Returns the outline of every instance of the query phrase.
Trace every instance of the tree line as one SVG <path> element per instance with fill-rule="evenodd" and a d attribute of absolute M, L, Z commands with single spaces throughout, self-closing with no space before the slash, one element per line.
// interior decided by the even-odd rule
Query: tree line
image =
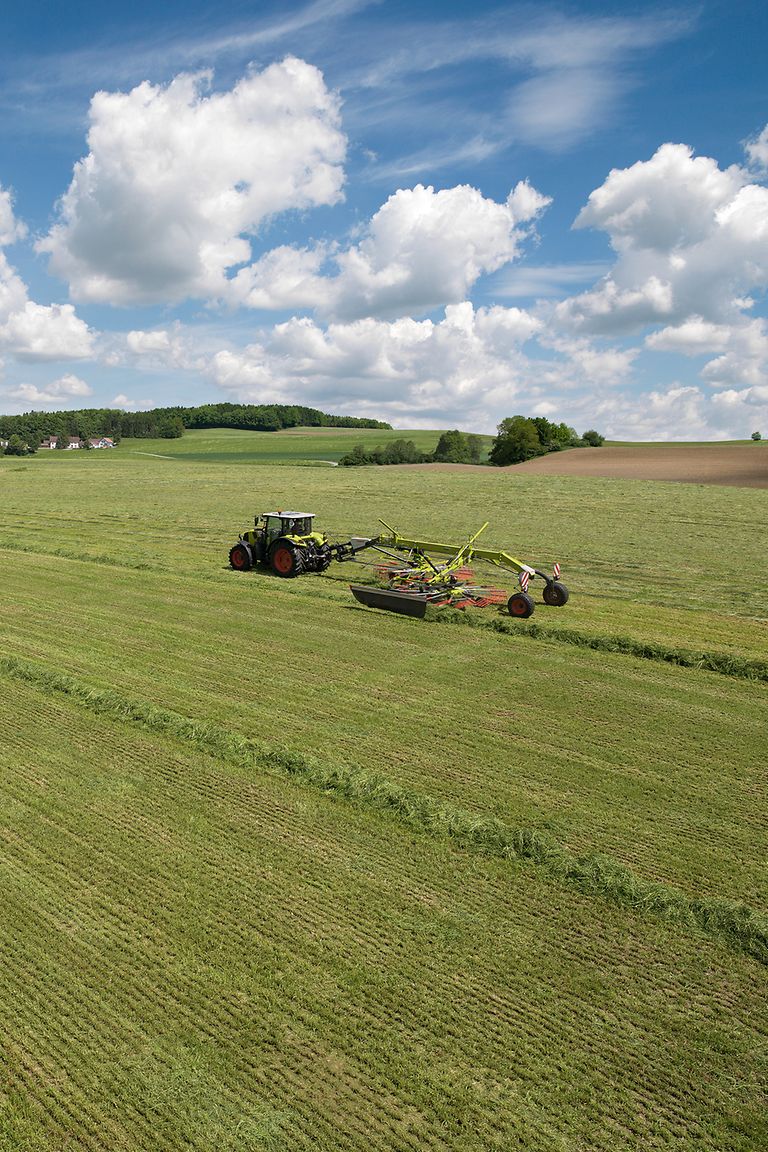
<path fill-rule="evenodd" d="M 256 431 L 276 431 L 284 428 L 302 426 L 392 429 L 389 423 L 364 418 L 332 415 L 313 408 L 296 405 L 252 405 L 221 403 L 190 407 L 174 406 L 133 413 L 111 408 L 86 409 L 58 412 L 33 411 L 19 415 L 0 416 L 0 439 L 20 438 L 25 445 L 34 448 L 46 437 L 79 437 L 82 441 L 103 436 L 109 437 L 117 443 L 123 438 L 178 438 L 188 428 L 229 428 Z"/>
<path fill-rule="evenodd" d="M 487 460 L 491 465 L 502 466 L 519 463 L 536 456 L 569 448 L 602 446 L 605 438 L 592 428 L 580 435 L 571 427 L 563 423 L 555 424 L 543 417 L 528 418 L 518 415 L 504 420 L 500 423 Z M 454 429 L 442 434 L 433 453 L 422 453 L 412 440 L 398 439 L 386 445 L 373 448 L 358 444 L 338 462 L 343 466 L 384 465 L 407 463 L 458 463 L 481 464 L 484 452 L 484 444 L 481 436 Z"/>
<path fill-rule="evenodd" d="M 528 418 L 520 414 L 503 420 L 498 426 L 497 433 L 489 454 L 489 463 L 498 466 L 506 466 L 523 462 L 534 457 L 570 448 L 589 447 L 601 447 L 605 438 L 594 429 L 589 429 L 579 436 L 575 429 L 563 423 L 554 423 L 543 417 Z"/>
<path fill-rule="evenodd" d="M 420 451 L 412 440 L 397 439 L 383 446 L 370 448 L 362 444 L 355 445 L 351 451 L 339 460 L 340 466 L 384 465 L 406 463 L 429 463 L 436 462 L 480 464 L 484 451 L 484 442 L 481 436 L 473 434 L 465 434 L 458 430 L 450 430 L 442 434 L 433 453 L 425 453 Z"/>

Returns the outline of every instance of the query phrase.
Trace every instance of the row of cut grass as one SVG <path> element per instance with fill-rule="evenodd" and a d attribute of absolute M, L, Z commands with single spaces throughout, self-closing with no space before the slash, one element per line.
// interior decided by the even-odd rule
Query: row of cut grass
<path fill-rule="evenodd" d="M 359 810 L 187 749 L 166 735 L 143 733 L 17 682 L 12 699 L 0 696 L 0 861 L 2 917 L 0 1140 L 8 1148 L 173 1149 L 467 1150 L 574 1147 L 596 1152 L 687 1146 L 729 1152 L 759 1147 L 768 1135 L 760 1093 L 768 1028 L 761 970 L 747 959 L 605 906 L 564 891 L 522 866 L 457 855 L 448 845 L 408 833 Z M 60 738 L 34 748 L 26 733 L 35 724 Z"/>
<path fill-rule="evenodd" d="M 72 675 L 251 737 L 326 756 L 339 765 L 361 767 L 481 814 L 550 834 L 578 855 L 599 851 L 624 863 L 644 879 L 676 885 L 691 894 L 763 903 L 767 833 L 764 817 L 765 784 L 761 768 L 765 687 L 689 670 L 481 629 L 444 628 L 356 607 L 346 597 L 316 600 L 312 584 L 230 574 L 226 583 L 200 585 L 193 576 L 174 576 L 40 558 L 33 571 L 20 570 L 0 555 L 0 565 L 9 620 L 4 639 L 6 653 L 54 663 Z M 53 618 L 67 641 L 59 644 L 50 631 Z"/>
<path fill-rule="evenodd" d="M 511 827 L 498 819 L 485 819 L 452 805 L 436 801 L 431 795 L 394 785 L 389 779 L 261 741 L 247 739 L 206 722 L 202 723 L 144 702 L 131 700 L 113 691 L 97 690 L 74 678 L 12 657 L 1 657 L 0 674 L 50 693 L 61 693 L 106 719 L 122 721 L 173 737 L 237 767 L 285 775 L 328 795 L 339 796 L 359 806 L 390 814 L 407 827 L 435 836 L 450 837 L 462 846 L 494 856 L 535 862 L 555 877 L 585 893 L 642 913 L 655 914 L 686 928 L 697 927 L 768 965 L 768 915 L 729 901 L 691 899 L 675 888 L 640 880 L 629 869 L 601 856 L 576 857 L 550 836 L 530 829 Z"/>

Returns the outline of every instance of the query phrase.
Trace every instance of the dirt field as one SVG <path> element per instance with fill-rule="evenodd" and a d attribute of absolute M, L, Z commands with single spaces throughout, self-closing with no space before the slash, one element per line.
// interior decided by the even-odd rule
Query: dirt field
<path fill-rule="evenodd" d="M 768 488 L 768 444 L 712 444 L 702 445 L 664 444 L 574 449 L 537 458 L 513 467 L 510 471 L 552 475 L 669 481 L 748 487 Z M 417 467 L 463 469 L 472 465 L 413 465 L 404 467 Z"/>
<path fill-rule="evenodd" d="M 630 446 L 578 449 L 538 458 L 517 466 L 519 470 L 542 474 L 657 480 L 753 487 L 768 487 L 768 450 L 761 444 L 695 445 L 673 444 L 660 444 L 648 446 Z"/>

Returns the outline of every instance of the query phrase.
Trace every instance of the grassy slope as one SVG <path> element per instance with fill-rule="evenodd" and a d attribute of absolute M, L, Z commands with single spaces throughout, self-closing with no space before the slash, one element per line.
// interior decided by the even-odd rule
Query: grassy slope
<path fill-rule="evenodd" d="M 0 464 L 0 560 L 5 652 L 246 735 L 368 769 L 468 809 L 548 833 L 579 852 L 598 850 L 628 865 L 642 878 L 676 885 L 692 895 L 762 900 L 766 841 L 761 728 L 766 685 L 550 643 L 369 613 L 351 603 L 345 584 L 365 570 L 336 567 L 332 577 L 291 582 L 228 570 L 225 551 L 254 513 L 273 504 L 310 504 L 333 535 L 375 531 L 377 514 L 411 531 L 459 539 L 490 518 L 489 540 L 545 567 L 558 557 L 574 595 L 566 609 L 536 611 L 548 628 L 608 632 L 764 658 L 766 582 L 759 547 L 767 509 L 765 492 L 611 481 L 553 481 L 504 475 L 241 467 L 117 453 Z M 361 1035 L 375 1036 L 403 1070 L 381 1147 L 468 1147 L 459 1122 L 480 1133 L 476 1147 L 657 1148 L 690 1131 L 709 1148 L 755 1147 L 759 1064 L 751 1064 L 729 1114 L 727 1068 L 744 1047 L 758 1062 L 766 1020 L 747 1022 L 759 968 L 716 944 L 630 917 L 554 884 L 539 871 L 471 859 L 275 780 L 222 785 L 223 769 L 170 742 L 136 735 L 6 679 L 9 705 L 28 722 L 5 721 L 7 829 L 13 835 L 31 786 L 36 813 L 8 843 L 23 852 L 35 826 L 41 842 L 14 880 L 35 886 L 33 860 L 48 860 L 47 899 L 57 906 L 72 894 L 75 926 L 99 907 L 110 920 L 126 916 L 122 939 L 141 956 L 167 931 L 165 903 L 151 914 L 142 944 L 132 901 L 116 902 L 120 868 L 150 869 L 142 884 L 156 880 L 148 841 L 156 829 L 184 955 L 193 969 L 208 963 L 207 942 L 216 939 L 215 980 L 237 982 L 256 936 L 267 933 L 258 987 L 289 1030 L 308 1008 L 315 1045 L 290 1056 L 289 1095 L 305 1119 L 295 1120 L 271 1078 L 254 1081 L 248 1101 L 253 1148 L 288 1124 L 288 1147 L 304 1147 L 319 1098 L 331 1120 L 314 1120 L 319 1141 L 347 1114 L 358 1130 L 337 1147 L 363 1147 L 365 1125 L 385 1107 L 384 1060 L 374 1064 Z M 166 1070 L 158 1107 L 176 1123 L 191 1099 L 197 1146 L 226 1145 L 242 1077 L 277 1056 L 257 1028 L 248 991 L 238 985 L 234 1017 L 222 1017 L 212 986 L 207 1046 L 190 1042 L 171 987 L 158 985 L 162 950 L 140 961 L 131 989 L 152 987 L 158 1012 L 173 1018 L 160 1049 L 146 1020 L 142 1091 L 150 1092 L 157 1059 Z M 252 809 L 314 811 L 314 831 L 285 830 L 270 872 L 276 913 L 245 939 Z M 460 932 L 452 925 L 440 975 L 429 985 L 431 935 L 413 937 L 408 970 L 388 967 L 404 946 L 395 914 L 406 894 L 428 889 L 425 908 L 439 907 L 475 909 Z M 359 937 L 376 941 L 353 991 L 367 996 L 375 963 L 384 968 L 385 1003 L 374 998 L 345 1039 L 335 1018 L 341 992 L 314 946 L 327 932 L 332 956 L 345 955 Z M 85 796 L 94 777 L 125 814 L 104 823 L 104 877 L 71 893 L 56 847 L 61 825 L 80 840 L 83 870 L 97 837 Z M 319 904 L 298 922 L 297 971 L 282 996 L 264 974 L 276 956 L 270 933 L 296 933 L 290 884 L 305 884 Z M 53 1096 L 102 1114 L 90 1057 L 78 1046 Z M 517 967 L 518 938 L 495 954 L 495 933 L 512 909 L 528 919 L 540 951 Z M 308 1085 L 304 1060 L 338 1089 L 348 1062 L 367 1064 L 367 1089 L 348 1088 L 355 1105 Z M 56 1045 L 29 1023 L 12 1060 L 56 1061 Z M 45 1147 L 41 1112 L 14 1104 L 20 1148 Z M 509 1094 L 503 1086 L 520 1064 L 525 1020 L 542 1063 Z M 138 1042 L 109 1032 L 120 1011 L 113 1004 L 93 1035 L 116 1049 L 121 1068 Z M 212 772 L 205 805 L 167 783 L 167 763 L 182 764 L 192 792 Z M 723 609 L 723 554 L 730 568 L 754 576 Z M 35 950 L 43 972 L 57 965 L 47 944 L 19 929 L 19 947 Z M 136 1143 L 143 1122 L 122 1098 L 120 1139 Z M 461 1025 L 448 1040 L 433 1021 L 453 996 Z M 63 996 L 93 998 L 99 967 L 82 983 L 61 977 Z M 213 910 L 217 883 L 239 911 L 225 931 Z M 421 967 L 426 970 L 399 1028 L 389 1020 Z M 467 1071 L 488 1034 L 498 1038 L 474 1080 Z M 358 908 L 359 931 L 334 920 L 329 908 Z M 722 1033 L 720 991 L 740 1005 Z M 329 894 L 304 874 L 316 852 Z M 697 989 L 680 1018 L 675 1000 L 685 983 Z M 212 832 L 236 828 L 232 848 L 219 847 Z M 236 1039 L 254 1048 L 251 1064 L 238 1064 Z M 71 946 L 106 941 L 75 928 Z M 47 995 L 44 982 L 31 991 L 33 1016 Z M 226 1034 L 227 1051 L 211 1064 L 214 1038 Z M 419 1060 L 438 1064 L 417 1090 Z M 145 824 L 133 792 L 158 811 Z M 700 1082 L 691 1071 L 691 1051 L 708 1068 Z M 492 874 L 493 900 L 475 891 Z M 34 896 L 15 904 L 19 926 Z M 94 1132 L 77 1145 L 101 1147 Z M 198 862 L 214 852 L 205 878 Z M 78 781 L 74 763 L 90 766 Z M 245 802 L 245 787 L 263 790 Z"/>
<path fill-rule="evenodd" d="M 194 430 L 175 440 L 126 440 L 114 451 L 116 455 L 133 456 L 149 453 L 171 456 L 189 461 L 224 461 L 228 463 L 274 464 L 336 461 L 361 442 L 372 449 L 398 439 L 412 440 L 420 451 L 432 452 L 436 447 L 441 431 L 428 430 L 324 429 L 291 428 L 278 433 L 258 433 L 229 429 Z M 493 438 L 484 437 L 489 447 Z"/>

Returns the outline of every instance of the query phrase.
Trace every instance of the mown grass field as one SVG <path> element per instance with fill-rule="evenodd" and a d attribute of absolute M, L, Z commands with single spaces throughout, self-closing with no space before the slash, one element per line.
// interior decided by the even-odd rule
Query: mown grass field
<path fill-rule="evenodd" d="M 399 439 L 411 440 L 421 452 L 433 452 L 441 433 L 433 430 L 404 430 L 327 428 L 289 428 L 277 433 L 262 433 L 228 429 L 196 430 L 176 440 L 127 440 L 112 451 L 119 456 L 153 455 L 189 461 L 239 463 L 270 465 L 295 464 L 321 465 L 334 463 L 360 443 L 372 449 Z M 492 437 L 484 437 L 489 449 L 492 442 Z"/>
<path fill-rule="evenodd" d="M 128 441 L 118 451 L 0 461 L 0 684 L 0 1149 L 386 1149 L 757 1149 L 766 1145 L 768 830 L 765 769 L 768 585 L 763 563 L 768 497 L 762 490 L 473 472 L 270 467 L 243 458 L 246 434 L 211 437 L 205 432 L 160 444 L 189 450 L 170 460 L 136 454 Z M 229 570 L 226 552 L 256 512 L 286 505 L 309 507 L 334 538 L 375 532 L 379 516 L 409 532 L 460 540 L 489 519 L 488 540 L 543 568 L 559 559 L 573 598 L 563 610 L 538 608 L 530 623 L 502 632 L 365 611 L 345 588 L 368 571 L 350 564 L 295 582 Z"/>

